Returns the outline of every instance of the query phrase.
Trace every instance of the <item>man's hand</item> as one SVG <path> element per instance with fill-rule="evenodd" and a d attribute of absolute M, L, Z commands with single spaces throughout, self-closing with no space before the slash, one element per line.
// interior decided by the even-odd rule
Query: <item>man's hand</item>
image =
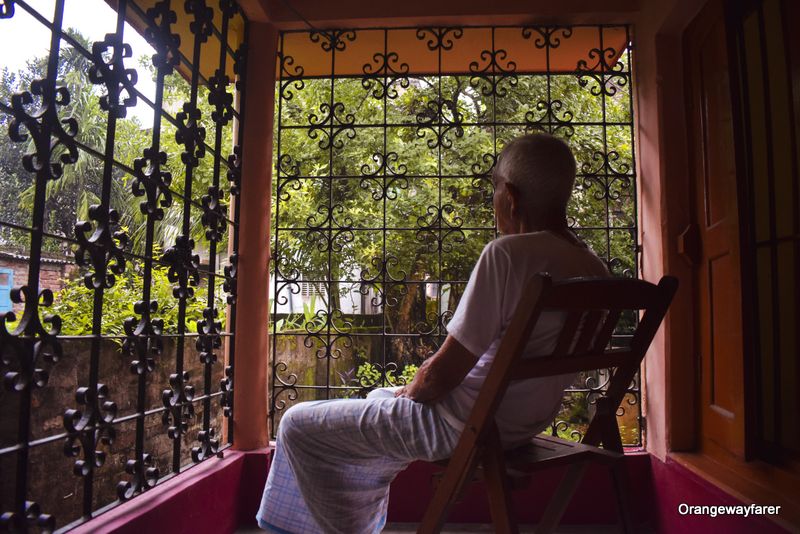
<path fill-rule="evenodd" d="M 438 351 L 421 365 L 412 382 L 398 390 L 395 394 L 396 397 L 406 397 L 417 402 L 428 403 L 435 402 L 458 385 L 477 362 L 478 358 L 451 336 L 448 336 Z"/>

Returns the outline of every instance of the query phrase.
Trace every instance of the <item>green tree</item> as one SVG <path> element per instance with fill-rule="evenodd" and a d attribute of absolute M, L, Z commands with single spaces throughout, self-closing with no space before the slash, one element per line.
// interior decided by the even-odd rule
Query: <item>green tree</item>
<path fill-rule="evenodd" d="M 272 196 L 273 228 L 279 228 L 275 265 L 283 277 L 316 280 L 351 278 L 354 284 L 332 287 L 328 309 L 338 309 L 337 292 L 353 290 L 361 276 L 368 279 L 379 270 L 385 244 L 392 261 L 389 271 L 395 279 L 445 281 L 466 280 L 484 244 L 493 237 L 492 188 L 487 172 L 494 156 L 509 141 L 527 131 L 545 130 L 567 139 L 575 154 L 580 174 L 569 210 L 572 225 L 599 255 L 613 259 L 613 272 L 633 271 L 634 191 L 626 176 L 612 176 L 603 165 L 605 156 L 617 172 L 625 173 L 632 168 L 629 86 L 621 81 L 607 78 L 603 89 L 595 78 L 565 74 L 549 76 L 519 75 L 499 80 L 496 98 L 491 92 L 491 81 L 471 76 L 443 76 L 439 85 L 437 78 L 411 78 L 405 83 L 394 81 L 395 98 L 375 98 L 373 92 L 379 82 L 359 79 L 308 79 L 277 88 L 276 120 L 280 120 L 280 153 L 276 154 Z M 426 306 L 423 284 L 385 284 L 379 279 L 372 286 L 399 302 L 384 309 L 390 332 L 420 333 L 436 322 L 436 310 Z M 431 147 L 438 129 L 423 127 L 426 118 L 436 106 L 440 95 L 448 104 L 441 110 L 445 122 L 466 124 L 462 128 L 444 126 L 444 146 Z M 410 361 L 431 351 L 430 344 L 394 338 L 389 358 Z M 350 120 L 359 126 L 339 129 L 340 146 L 327 147 L 329 126 L 315 127 L 327 113 L 332 90 L 333 100 L 341 106 L 336 114 L 336 128 Z M 367 176 L 385 163 L 376 154 L 396 153 L 387 166 L 400 174 L 425 178 Z M 464 287 L 450 284 L 448 308 L 453 311 Z M 346 231 L 339 227 L 369 228 L 386 227 L 386 231 Z M 482 230 L 449 231 L 458 226 Z M 608 93 L 604 99 L 597 94 L 602 89 Z M 326 286 L 317 287 L 326 298 Z"/>
<path fill-rule="evenodd" d="M 0 143 L 0 179 L 2 183 L 0 190 L 0 220 L 22 225 L 30 225 L 31 210 L 21 209 L 19 205 L 19 197 L 33 182 L 33 176 L 22 167 L 22 158 L 25 153 L 25 147 L 20 144 L 7 142 Z M 11 95 L 15 93 L 18 86 L 18 76 L 4 67 L 0 75 L 0 101 L 8 105 L 11 100 Z M 27 240 L 25 236 L 5 226 L 0 226 L 0 245 L 18 248 L 27 248 Z M 11 116 L 5 113 L 0 113 L 0 130 L 7 133 L 11 120 Z"/>
<path fill-rule="evenodd" d="M 91 153 L 80 149 L 78 162 L 65 166 L 61 179 L 47 183 L 47 232 L 73 238 L 75 222 L 88 219 L 88 207 L 99 202 L 104 162 Z M 70 95 L 70 103 L 58 111 L 61 119 L 74 118 L 78 123 L 77 141 L 101 154 L 105 151 L 107 114 L 98 104 L 104 89 L 91 83 L 89 79 L 90 60 L 74 47 L 65 45 L 60 48 L 57 78 L 59 84 L 66 86 Z M 21 157 L 32 148 L 25 144 L 7 142 L 0 145 L 0 168 L 5 186 L 0 194 L 5 201 L 0 208 L 2 220 L 28 226 L 33 202 L 33 176 L 22 168 Z M 131 229 L 131 245 L 133 253 L 144 254 L 144 217 L 139 208 L 140 199 L 131 194 L 132 175 L 115 166 L 113 170 L 111 206 L 120 213 L 122 225 Z M 152 125 L 142 125 L 137 118 L 129 114 L 126 118 L 118 119 L 114 144 L 114 159 L 129 168 L 150 144 Z M 4 69 L 0 78 L 0 101 L 10 106 L 11 95 L 29 89 L 31 81 L 46 77 L 47 60 L 46 56 L 30 60 L 25 68 L 16 74 Z M 183 192 L 185 167 L 180 158 L 183 148 L 175 140 L 175 128 L 166 117 L 162 117 L 161 149 L 168 154 L 167 166 L 173 177 L 172 190 Z M 156 242 L 163 250 L 173 245 L 176 237 L 182 233 L 183 203 L 177 196 L 156 228 Z M 176 72 L 165 80 L 164 109 L 173 116 L 190 97 L 190 85 Z M 209 151 L 194 171 L 192 183 L 192 199 L 197 203 L 213 181 L 213 156 Z M 198 89 L 198 107 L 202 114 L 202 124 L 206 129 L 206 143 L 213 146 L 215 126 L 211 118 L 213 108 L 208 101 L 208 89 L 202 85 Z M 195 205 L 190 211 L 191 236 L 200 247 L 208 247 L 201 221 L 202 211 Z M 25 237 L 3 229 L 2 237 L 7 245 L 27 246 Z M 223 131 L 221 150 L 223 158 L 232 150 L 232 130 L 230 123 Z M 74 29 L 66 29 L 66 33 L 87 50 L 91 50 L 91 42 Z M 155 77 L 155 71 L 148 56 L 140 58 L 141 71 Z M 223 165 L 221 183 L 226 205 L 230 200 Z M 6 131 L 12 118 L 9 114 L 0 113 L 0 124 Z M 227 246 L 227 235 L 217 247 L 223 251 Z M 56 246 L 51 240 L 46 246 Z"/>

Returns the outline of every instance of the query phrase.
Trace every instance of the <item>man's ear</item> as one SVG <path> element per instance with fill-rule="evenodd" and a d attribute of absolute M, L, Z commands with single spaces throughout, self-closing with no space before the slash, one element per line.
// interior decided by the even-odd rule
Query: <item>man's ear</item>
<path fill-rule="evenodd" d="M 505 185 L 506 189 L 506 193 L 509 198 L 510 213 L 513 217 L 518 219 L 520 215 L 519 207 L 521 196 L 520 190 L 512 183 L 506 182 Z"/>

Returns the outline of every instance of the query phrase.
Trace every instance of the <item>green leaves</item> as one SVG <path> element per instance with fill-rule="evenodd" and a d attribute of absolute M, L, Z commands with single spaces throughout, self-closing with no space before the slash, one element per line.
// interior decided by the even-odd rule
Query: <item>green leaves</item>
<path fill-rule="evenodd" d="M 134 303 L 142 299 L 143 265 L 129 266 L 125 272 L 117 278 L 115 285 L 104 291 L 102 322 L 102 332 L 109 335 L 124 336 L 123 325 L 125 318 L 136 316 L 133 309 Z M 54 313 L 63 319 L 62 335 L 90 335 L 92 330 L 94 291 L 86 288 L 81 277 L 66 281 L 65 287 L 55 295 Z M 178 300 L 172 296 L 172 284 L 168 280 L 166 267 L 154 264 L 151 274 L 151 299 L 157 301 L 159 305 L 157 317 L 164 320 L 164 334 L 174 334 L 178 332 Z M 187 300 L 186 311 L 186 322 L 187 328 L 203 318 L 202 313 L 207 304 L 208 294 L 207 282 L 202 282 L 195 290 L 194 297 Z M 215 293 L 216 308 L 223 309 L 225 305 L 223 292 L 218 287 Z M 117 343 L 121 344 L 122 340 L 117 338 Z"/>
<path fill-rule="evenodd" d="M 364 362 L 358 366 L 355 375 L 356 383 L 363 387 L 378 386 L 383 386 L 381 372 L 377 366 L 369 362 Z M 398 375 L 397 369 L 387 369 L 385 378 L 389 386 L 401 386 L 409 384 L 412 381 L 418 370 L 418 366 L 411 364 L 406 364 Z"/>

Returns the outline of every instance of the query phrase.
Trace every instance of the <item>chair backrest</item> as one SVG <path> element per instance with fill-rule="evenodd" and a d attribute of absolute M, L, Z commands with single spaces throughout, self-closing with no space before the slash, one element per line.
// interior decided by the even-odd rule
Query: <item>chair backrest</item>
<path fill-rule="evenodd" d="M 597 400 L 597 410 L 583 438 L 584 443 L 622 451 L 615 413 L 629 387 L 677 289 L 677 279 L 665 275 L 657 285 L 645 281 L 632 279 L 572 279 L 555 282 L 546 274 L 537 274 L 531 278 L 520 297 L 519 302 L 468 420 L 467 427 L 478 441 L 485 436 L 510 381 L 515 380 L 574 373 L 615 367 L 604 396 Z M 542 312 L 563 312 L 565 319 L 552 354 L 534 358 L 520 358 Z M 610 348 L 610 341 L 619 320 L 627 310 L 641 314 L 628 345 L 621 348 Z"/>

